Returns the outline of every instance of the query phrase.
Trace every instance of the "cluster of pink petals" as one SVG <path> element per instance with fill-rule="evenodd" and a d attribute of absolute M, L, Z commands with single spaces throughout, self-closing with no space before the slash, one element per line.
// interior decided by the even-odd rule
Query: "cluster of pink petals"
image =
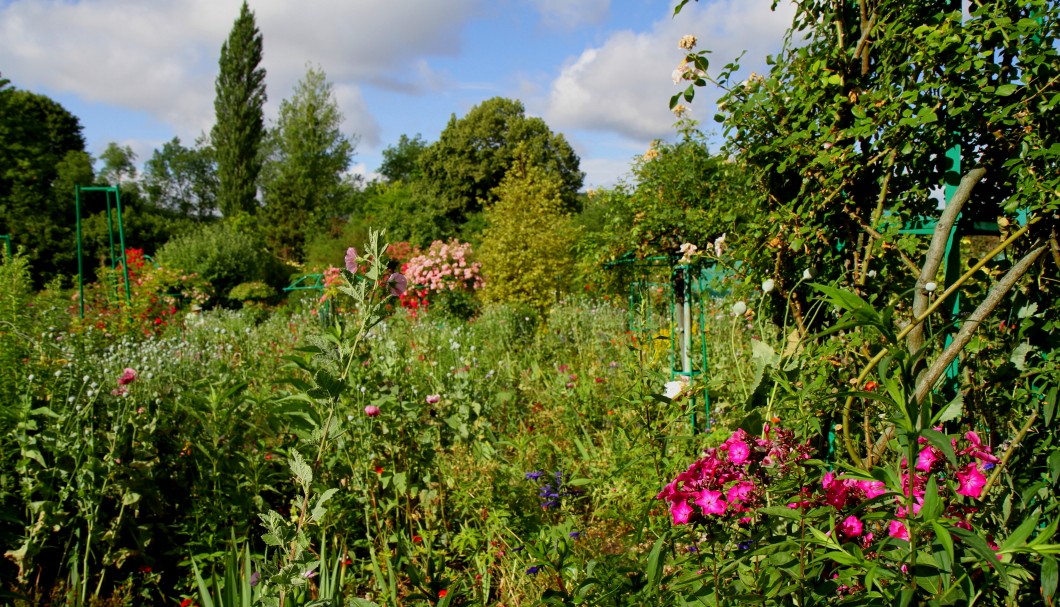
<path fill-rule="evenodd" d="M 484 279 L 481 272 L 481 263 L 469 261 L 472 252 L 470 243 L 462 243 L 454 239 L 447 243 L 439 240 L 434 241 L 426 252 L 412 257 L 404 267 L 405 274 L 412 284 L 421 285 L 432 291 L 478 290 L 484 286 Z"/>
<path fill-rule="evenodd" d="M 771 429 L 767 425 L 761 438 L 752 438 L 744 430 L 738 430 L 718 447 L 707 450 L 702 458 L 693 463 L 687 470 L 677 475 L 655 498 L 667 501 L 674 524 L 686 524 L 714 516 L 729 514 L 744 520 L 746 514 L 761 504 L 763 499 L 763 483 L 768 481 L 771 474 L 782 474 L 792 462 L 808 458 L 809 446 L 795 443 L 791 431 Z"/>
<path fill-rule="evenodd" d="M 983 471 L 1000 461 L 973 430 L 964 434 L 965 444 L 960 444 L 958 439 L 952 439 L 951 443 L 956 456 L 966 461 L 954 472 L 941 450 L 924 438 L 920 439 L 920 449 L 912 472 L 901 474 L 902 495 L 894 495 L 895 519 L 890 521 L 887 528 L 887 535 L 893 538 L 909 540 L 909 530 L 902 520 L 918 514 L 924 502 L 924 497 L 929 478 L 934 474 L 950 472 L 957 481 L 955 494 L 975 499 L 980 499 L 987 480 Z M 823 496 L 820 501 L 840 511 L 852 507 L 861 509 L 864 502 L 880 496 L 887 492 L 882 482 L 848 478 L 828 472 L 822 479 Z M 863 525 L 855 515 L 849 515 L 838 524 L 839 532 L 850 539 L 862 534 Z M 971 530 L 971 525 L 964 517 L 970 509 L 950 504 L 946 515 L 953 518 L 956 526 Z M 944 484 L 939 484 L 940 495 L 944 497 Z M 908 469 L 908 462 L 902 462 Z M 794 508 L 798 504 L 788 504 Z"/>

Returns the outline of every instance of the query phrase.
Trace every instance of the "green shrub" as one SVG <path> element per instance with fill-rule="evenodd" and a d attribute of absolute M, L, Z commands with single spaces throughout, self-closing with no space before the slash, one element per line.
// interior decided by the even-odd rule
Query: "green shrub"
<path fill-rule="evenodd" d="M 281 262 L 265 251 L 264 244 L 258 237 L 237 229 L 225 221 L 206 225 L 194 232 L 171 240 L 158 251 L 157 262 L 164 266 L 173 266 L 198 275 L 212 285 L 212 303 L 223 302 L 236 286 L 247 282 L 260 281 L 275 288 L 285 286 L 289 272 Z"/>

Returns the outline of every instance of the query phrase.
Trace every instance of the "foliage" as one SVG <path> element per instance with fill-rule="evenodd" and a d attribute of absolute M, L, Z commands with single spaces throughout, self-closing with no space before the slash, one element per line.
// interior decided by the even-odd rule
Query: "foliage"
<path fill-rule="evenodd" d="M 422 170 L 420 164 L 420 157 L 428 146 L 419 133 L 411 138 L 402 133 L 397 144 L 388 146 L 382 151 L 383 161 L 377 172 L 388 182 L 395 182 L 399 181 L 408 182 L 417 181 L 422 175 Z"/>
<path fill-rule="evenodd" d="M 488 228 L 484 234 L 480 255 L 486 277 L 486 286 L 483 292 L 484 300 L 527 304 L 540 309 L 546 308 L 568 289 L 573 267 L 571 248 L 577 237 L 564 202 L 563 185 L 558 176 L 533 163 L 529 156 L 519 154 L 510 171 L 494 192 L 497 200 L 487 211 Z"/>
<path fill-rule="evenodd" d="M 427 246 L 435 239 L 454 237 L 461 226 L 448 216 L 444 198 L 430 192 L 422 181 L 396 181 L 392 182 L 372 182 L 358 195 L 357 212 L 347 227 L 348 237 L 355 239 L 358 234 L 362 239 L 367 233 L 368 225 L 383 229 L 396 240 L 407 241 L 419 246 Z"/>
<path fill-rule="evenodd" d="M 755 206 L 735 203 L 752 197 L 739 164 L 709 151 L 704 135 L 695 128 L 695 123 L 685 119 L 678 123 L 680 141 L 672 144 L 657 142 L 642 156 L 635 161 L 633 171 L 637 184 L 628 203 L 634 210 L 630 229 L 622 232 L 627 238 L 626 252 L 635 252 L 638 256 L 675 255 L 682 244 L 690 242 L 702 248 L 724 234 L 732 240 L 739 240 L 744 232 L 760 220 Z"/>
<path fill-rule="evenodd" d="M 219 72 L 215 84 L 216 95 L 214 103 L 216 122 L 211 132 L 211 140 L 217 165 L 218 182 L 217 203 L 223 215 L 230 216 L 241 212 L 253 214 L 257 211 L 257 181 L 262 165 L 260 147 L 265 134 L 263 107 L 266 100 L 265 69 L 261 67 L 263 40 L 252 12 L 245 1 L 227 39 L 222 45 L 219 63 Z"/>
<path fill-rule="evenodd" d="M 340 209 L 355 185 L 347 174 L 353 155 L 356 142 L 340 132 L 343 117 L 325 74 L 321 69 L 309 67 L 303 79 L 296 84 L 292 97 L 281 102 L 276 128 L 272 129 L 266 143 L 267 159 L 261 175 L 265 206 L 262 210 L 265 237 L 271 249 L 284 259 L 298 259 L 302 257 L 308 232 L 323 224 L 323 218 L 340 215 Z"/>
<path fill-rule="evenodd" d="M 235 228 L 230 222 L 218 222 L 202 225 L 193 231 L 170 240 L 157 253 L 156 260 L 161 266 L 176 268 L 196 275 L 210 285 L 210 303 L 223 303 L 228 293 L 239 284 L 259 280 L 264 281 L 274 287 L 286 286 L 288 274 L 280 262 L 264 251 L 263 244 L 253 236 Z"/>
<path fill-rule="evenodd" d="M 759 201 L 769 218 L 748 230 L 749 252 L 756 266 L 776 268 L 779 295 L 784 296 L 805 265 L 827 269 L 827 276 L 872 289 L 869 273 L 901 281 L 926 242 L 897 231 L 921 222 L 937 206 L 932 192 L 945 184 L 947 198 L 975 193 L 963 216 L 962 226 L 974 219 L 1003 219 L 1011 224 L 1018 209 L 1030 211 L 1031 239 L 1048 239 L 1056 230 L 1050 215 L 1055 208 L 1058 151 L 1050 138 L 1058 127 L 1051 109 L 1058 101 L 1057 54 L 1058 10 L 1054 2 L 974 2 L 967 20 L 953 3 L 940 1 L 896 6 L 861 1 L 836 7 L 818 2 L 799 2 L 784 52 L 773 60 L 769 75 L 753 75 L 743 83 L 728 82 L 733 66 L 726 66 L 717 79 L 727 89 L 718 107 L 728 137 L 727 150 L 747 165 L 760 187 Z M 705 53 L 690 53 L 685 62 L 706 67 Z M 690 83 L 683 96 L 690 99 L 702 79 Z M 954 151 L 964 158 L 954 163 Z"/>
<path fill-rule="evenodd" d="M 121 186 L 126 185 L 137 178 L 136 155 L 129 146 L 121 146 L 114 142 L 109 142 L 99 159 L 104 164 L 97 177 L 101 185 Z"/>
<path fill-rule="evenodd" d="M 574 210 L 577 191 L 581 188 L 584 176 L 579 167 L 579 159 L 563 136 L 552 132 L 541 118 L 526 117 L 522 102 L 503 98 L 492 98 L 474 107 L 462 118 L 452 117 L 437 141 L 426 148 L 419 156 L 420 166 L 425 180 L 446 203 L 445 216 L 459 226 L 498 198 L 495 190 L 517 160 L 517 149 L 521 148 L 526 160 L 540 167 L 559 181 L 558 191 L 567 212 Z"/>
<path fill-rule="evenodd" d="M 218 182 L 213 149 L 200 140 L 194 148 L 183 147 L 179 138 L 175 137 L 160 148 L 156 149 L 144 165 L 144 193 L 148 202 L 158 208 L 175 212 L 182 216 L 202 221 L 213 217 L 217 211 Z"/>
<path fill-rule="evenodd" d="M 69 275 L 77 270 L 73 245 L 73 222 L 69 213 L 75 185 L 91 185 L 93 178 L 91 162 L 84 150 L 85 144 L 79 120 L 59 104 L 46 96 L 8 86 L 0 87 L 0 233 L 10 235 L 14 244 L 24 246 L 38 288 L 56 275 Z"/>

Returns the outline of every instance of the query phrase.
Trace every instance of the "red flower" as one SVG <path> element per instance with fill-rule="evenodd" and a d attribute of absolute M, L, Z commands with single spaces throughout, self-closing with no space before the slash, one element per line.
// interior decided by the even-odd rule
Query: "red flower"
<path fill-rule="evenodd" d="M 412 539 L 413 542 L 416 543 L 420 543 L 422 542 L 422 538 L 420 536 L 416 535 L 414 535 Z"/>
<path fill-rule="evenodd" d="M 376 474 L 381 474 L 384 472 L 384 468 L 381 466 L 376 466 L 375 469 Z"/>
<path fill-rule="evenodd" d="M 192 605 L 193 605 L 193 600 L 189 598 L 186 598 L 181 601 L 180 606 L 183 607 L 188 607 Z"/>
<path fill-rule="evenodd" d="M 444 598 L 446 595 L 447 597 L 447 590 L 445 589 L 441 589 L 438 594 L 439 598 Z"/>

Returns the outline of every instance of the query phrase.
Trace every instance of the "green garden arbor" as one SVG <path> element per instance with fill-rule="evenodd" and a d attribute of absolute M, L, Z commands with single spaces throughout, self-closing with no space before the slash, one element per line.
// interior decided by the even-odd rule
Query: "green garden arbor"
<path fill-rule="evenodd" d="M 718 277 L 717 269 L 710 261 L 682 264 L 675 258 L 660 256 L 638 259 L 632 254 L 628 254 L 604 265 L 609 268 L 628 273 L 628 330 L 668 339 L 670 376 L 672 381 L 681 381 L 691 386 L 696 379 L 705 380 L 709 375 L 705 299 L 721 295 L 712 288 Z M 710 402 L 708 390 L 704 389 L 699 391 L 691 391 L 693 402 L 691 421 L 693 429 L 710 429 Z"/>
<path fill-rule="evenodd" d="M 115 186 L 75 186 L 76 231 L 78 270 L 79 302 L 80 317 L 84 318 L 85 311 L 84 296 L 84 276 L 82 226 L 82 193 L 89 192 L 103 192 L 106 200 L 106 219 L 108 231 L 110 263 L 113 270 L 117 271 L 118 265 L 121 264 L 124 283 L 124 291 L 126 302 L 131 302 L 131 291 L 127 260 L 125 254 L 126 250 L 119 188 Z M 115 250 L 115 223 L 117 227 L 118 243 L 119 250 Z M 115 284 L 116 296 L 118 286 Z"/>

